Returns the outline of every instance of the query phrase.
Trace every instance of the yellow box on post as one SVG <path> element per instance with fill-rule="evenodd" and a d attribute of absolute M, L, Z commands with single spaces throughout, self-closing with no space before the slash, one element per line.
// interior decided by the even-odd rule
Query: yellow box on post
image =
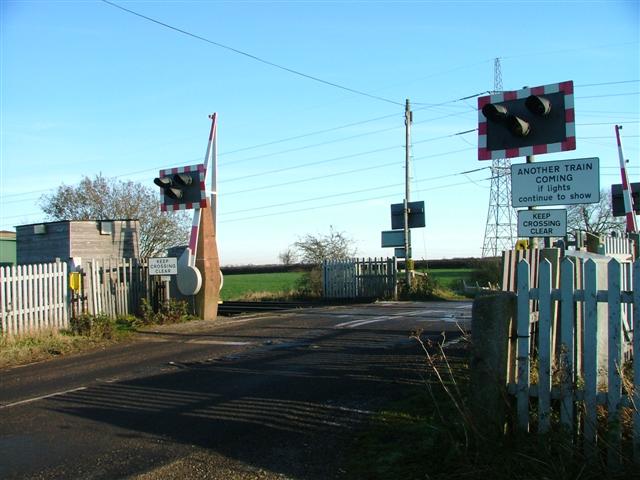
<path fill-rule="evenodd" d="M 79 292 L 81 288 L 81 276 L 80 272 L 70 272 L 69 275 L 69 288 L 75 292 Z"/>

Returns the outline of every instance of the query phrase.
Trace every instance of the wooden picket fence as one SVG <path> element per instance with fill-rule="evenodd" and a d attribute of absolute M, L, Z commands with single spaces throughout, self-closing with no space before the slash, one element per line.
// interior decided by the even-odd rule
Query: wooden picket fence
<path fill-rule="evenodd" d="M 82 269 L 83 275 L 83 296 L 86 302 L 80 309 L 92 315 L 103 314 L 115 319 L 118 315 L 126 315 L 136 313 L 143 298 L 148 298 L 149 290 L 149 283 L 148 268 L 145 262 L 135 259 L 101 259 L 83 261 Z"/>
<path fill-rule="evenodd" d="M 375 298 L 395 298 L 397 294 L 397 262 L 395 258 L 364 258 L 360 259 L 336 260 L 324 261 L 322 266 L 323 294 L 325 298 L 339 299 Z"/>
<path fill-rule="evenodd" d="M 26 265 L 0 268 L 0 335 L 21 335 L 47 329 L 57 330 L 67 328 L 71 316 L 86 313 L 93 315 L 103 314 L 112 318 L 137 313 L 142 300 L 149 297 L 150 283 L 146 263 L 135 259 L 108 259 L 104 260 L 83 260 L 82 267 L 78 269 L 81 276 L 81 287 L 79 292 L 74 292 L 69 289 L 68 282 L 69 269 L 66 263 L 60 262 L 45 264 Z"/>
<path fill-rule="evenodd" d="M 5 267 L 0 267 L 0 335 L 17 335 L 47 329 L 55 329 L 66 328 L 68 324 L 69 294 L 67 286 L 67 264 L 60 262 L 42 264 Z"/>
<path fill-rule="evenodd" d="M 547 260 L 541 261 L 537 272 L 538 282 L 536 289 L 531 286 L 530 264 L 522 259 L 517 266 L 517 316 L 515 330 L 510 336 L 509 355 L 507 374 L 509 392 L 515 395 L 518 428 L 528 431 L 534 419 L 539 433 L 546 433 L 553 427 L 552 418 L 559 417 L 559 424 L 574 436 L 589 457 L 599 449 L 606 448 L 609 464 L 614 466 L 621 461 L 622 444 L 623 418 L 631 417 L 632 441 L 631 454 L 636 462 L 640 462 L 640 369 L 636 364 L 632 379 L 623 370 L 625 360 L 637 359 L 640 354 L 640 285 L 640 259 L 633 264 L 631 284 L 624 290 L 622 265 L 615 259 L 599 266 L 591 259 L 584 263 L 583 282 L 576 282 L 574 261 L 565 257 L 560 264 L 560 288 L 553 288 L 551 263 Z M 598 268 L 608 267 L 606 290 L 598 290 Z M 537 342 L 532 342 L 533 320 L 531 305 L 537 301 Z M 537 398 L 537 417 L 531 417 L 530 398 Z M 531 374 L 537 370 L 537 383 L 531 384 Z M 608 313 L 604 316 L 598 306 L 607 305 Z M 606 420 L 597 414 L 606 410 Z M 555 416 L 552 405 L 559 406 Z"/>

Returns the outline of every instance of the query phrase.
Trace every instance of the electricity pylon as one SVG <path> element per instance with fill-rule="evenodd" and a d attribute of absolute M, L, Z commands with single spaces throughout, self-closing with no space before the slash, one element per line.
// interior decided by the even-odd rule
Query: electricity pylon
<path fill-rule="evenodd" d="M 482 257 L 498 257 L 503 250 L 511 250 L 515 242 L 515 222 L 516 214 L 511 205 L 511 190 L 510 171 L 511 163 L 510 159 L 493 159 L 491 169 L 491 180 L 489 205 L 482 251 Z M 500 59 L 496 58 L 494 62 L 494 91 L 498 92 L 503 90 Z"/>

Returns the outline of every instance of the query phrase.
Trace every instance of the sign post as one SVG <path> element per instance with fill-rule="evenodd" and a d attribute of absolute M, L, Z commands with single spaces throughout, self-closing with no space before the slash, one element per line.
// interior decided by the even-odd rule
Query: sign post
<path fill-rule="evenodd" d="M 176 276 L 178 273 L 178 263 L 177 258 L 165 257 L 153 257 L 148 260 L 149 275 L 155 277 L 157 282 L 158 287 L 162 292 L 162 302 L 166 304 L 170 301 L 170 284 L 171 276 Z"/>
<path fill-rule="evenodd" d="M 222 276 L 219 266 L 219 260 L 216 237 L 217 181 L 217 114 L 210 115 L 211 125 L 205 158 L 202 164 L 161 170 L 153 182 L 161 188 L 161 211 L 194 210 L 188 246 L 178 260 L 177 265 L 176 281 L 178 289 L 183 295 L 194 296 L 194 313 L 201 319 L 216 320 Z M 207 193 L 207 184 L 210 180 L 210 191 Z"/>

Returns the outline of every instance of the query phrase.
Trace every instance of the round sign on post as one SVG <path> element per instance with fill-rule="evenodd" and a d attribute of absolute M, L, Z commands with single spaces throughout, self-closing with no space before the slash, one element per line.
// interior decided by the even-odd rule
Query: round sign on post
<path fill-rule="evenodd" d="M 190 265 L 180 264 L 178 268 L 177 285 L 180 292 L 184 295 L 194 295 L 198 293 L 202 285 L 202 277 L 200 272 L 197 268 Z"/>

